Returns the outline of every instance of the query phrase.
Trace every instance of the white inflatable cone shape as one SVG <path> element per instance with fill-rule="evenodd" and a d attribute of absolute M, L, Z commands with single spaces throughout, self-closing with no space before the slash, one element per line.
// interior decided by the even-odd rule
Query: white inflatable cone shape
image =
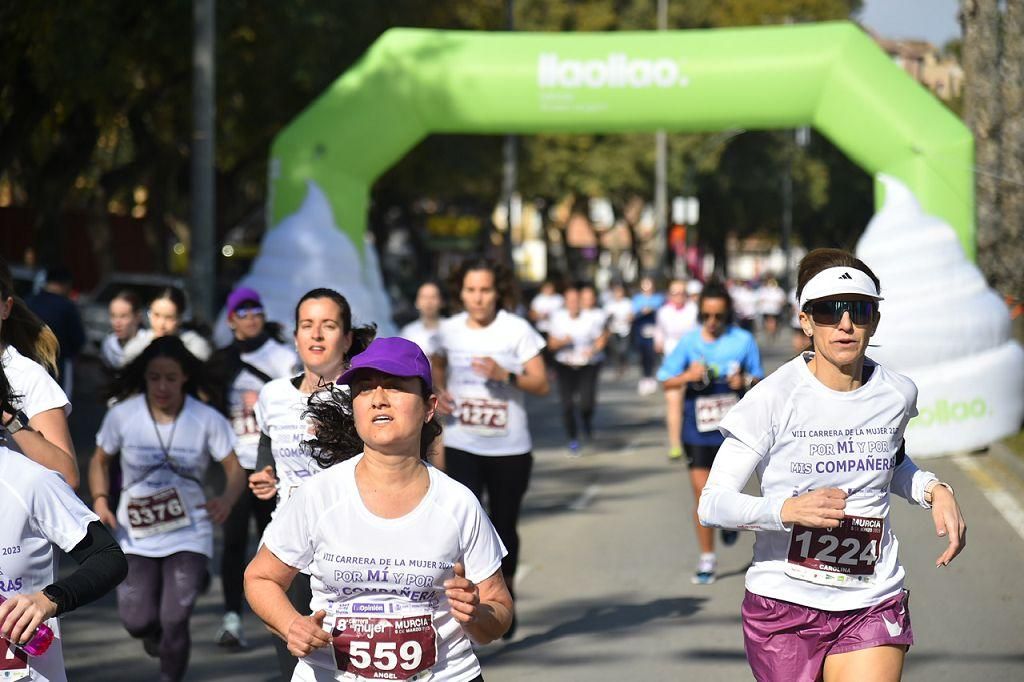
<path fill-rule="evenodd" d="M 380 276 L 378 261 L 373 245 L 368 242 L 364 244 L 365 253 L 363 259 L 348 236 L 336 225 L 330 203 L 315 182 L 309 180 L 307 194 L 299 209 L 265 234 L 257 258 L 253 261 L 250 271 L 235 285 L 251 287 L 260 293 L 268 320 L 280 322 L 290 335 L 294 330 L 294 311 L 298 300 L 311 289 L 322 287 L 333 289 L 345 296 L 351 306 L 354 326 L 376 323 L 379 336 L 393 336 L 396 332 L 391 316 L 391 306 Z M 232 338 L 226 322 L 226 310 L 221 310 L 216 327 L 216 339 L 219 345 L 226 345 Z"/>
<path fill-rule="evenodd" d="M 913 379 L 919 388 L 918 404 L 919 416 L 911 421 L 906 433 L 907 451 L 916 456 L 975 450 L 1018 430 L 1024 413 L 1024 349 L 1012 338 L 1008 309 L 997 293 L 990 289 L 977 267 L 968 260 L 953 229 L 939 218 L 925 213 L 908 187 L 891 176 L 879 175 L 885 189 L 885 204 L 869 223 L 857 246 L 857 255 L 877 274 L 882 285 L 881 321 L 868 353 L 874 360 Z"/>

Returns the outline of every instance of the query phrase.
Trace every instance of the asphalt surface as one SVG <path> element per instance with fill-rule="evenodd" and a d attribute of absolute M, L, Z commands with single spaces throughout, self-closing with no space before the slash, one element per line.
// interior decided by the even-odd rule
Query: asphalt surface
<path fill-rule="evenodd" d="M 693 504 L 685 464 L 667 461 L 661 396 L 637 397 L 635 373 L 618 380 L 607 370 L 602 380 L 595 440 L 578 459 L 567 458 L 555 395 L 530 402 L 536 462 L 520 528 L 523 550 L 517 585 L 518 632 L 512 641 L 489 645 L 478 650 L 488 682 L 576 680 L 751 680 L 744 654 L 739 609 L 743 593 L 743 574 L 751 556 L 752 534 L 743 532 L 736 546 L 719 549 L 719 580 L 711 586 L 692 586 L 690 580 L 698 554 L 691 519 Z M 917 642 L 906 659 L 905 681 L 1024 680 L 1024 601 L 1017 582 L 1024 559 L 1024 535 L 1002 517 L 953 457 L 919 462 L 954 486 L 970 527 L 969 547 L 949 568 L 936 569 L 933 562 L 942 550 L 928 512 L 896 500 L 892 514 L 911 593 L 912 622 Z M 64 651 L 70 681 L 156 680 L 159 668 L 121 628 L 112 595 L 63 619 Z M 244 616 L 250 649 L 232 654 L 212 644 L 222 613 L 219 578 L 215 576 L 209 592 L 200 599 L 192 622 L 193 652 L 187 680 L 279 680 L 271 639 L 251 612 Z M 101 381 L 94 367 L 81 367 L 72 426 L 84 468 L 103 409 L 102 401 L 86 396 Z M 1023 495 L 1014 465 L 998 467 L 1000 481 L 1012 495 Z M 785 339 L 764 351 L 765 366 L 771 368 L 788 358 Z M 986 470 L 999 453 L 971 456 Z"/>

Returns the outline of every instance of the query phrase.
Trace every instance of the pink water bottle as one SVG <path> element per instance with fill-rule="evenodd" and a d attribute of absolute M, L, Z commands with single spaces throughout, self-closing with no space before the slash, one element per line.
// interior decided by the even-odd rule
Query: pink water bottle
<path fill-rule="evenodd" d="M 29 655 L 35 657 L 43 655 L 48 649 L 52 643 L 54 636 L 52 629 L 42 622 L 36 629 L 34 635 L 26 644 L 22 645 L 10 642 L 19 648 Z M 0 605 L 7 599 L 0 593 Z"/>

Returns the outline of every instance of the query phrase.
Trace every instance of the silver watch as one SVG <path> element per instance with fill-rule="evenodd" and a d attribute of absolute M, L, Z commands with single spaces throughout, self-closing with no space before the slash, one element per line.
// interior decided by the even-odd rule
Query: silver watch
<path fill-rule="evenodd" d="M 22 410 L 18 410 L 7 423 L 3 425 L 8 434 L 13 435 L 27 426 L 29 420 Z"/>

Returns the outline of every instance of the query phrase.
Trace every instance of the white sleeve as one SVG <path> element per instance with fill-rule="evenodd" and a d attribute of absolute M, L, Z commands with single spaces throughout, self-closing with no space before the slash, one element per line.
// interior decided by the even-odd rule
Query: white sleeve
<path fill-rule="evenodd" d="M 523 320 L 523 331 L 516 345 L 515 352 L 517 360 L 522 364 L 524 364 L 540 353 L 544 348 L 546 344 L 542 336 L 537 332 L 527 323 Z"/>
<path fill-rule="evenodd" d="M 225 459 L 235 448 L 237 436 L 229 421 L 211 408 L 209 408 L 207 435 L 207 448 L 212 458 L 219 462 Z"/>
<path fill-rule="evenodd" d="M 60 475 L 50 471 L 40 471 L 38 476 L 28 486 L 31 490 L 31 521 L 40 533 L 65 552 L 69 552 L 85 538 L 89 523 L 99 520 L 98 516 L 91 512 L 70 488 Z"/>
<path fill-rule="evenodd" d="M 265 419 L 266 408 L 265 403 L 265 398 L 267 394 L 267 386 L 269 386 L 269 382 L 260 389 L 257 401 L 254 406 L 253 411 L 257 426 L 262 435 L 268 435 Z"/>
<path fill-rule="evenodd" d="M 30 419 L 43 412 L 53 409 L 62 408 L 66 417 L 71 411 L 71 405 L 66 395 L 57 382 L 51 378 L 41 366 L 35 365 L 26 375 L 23 384 L 14 387 L 15 392 L 22 393 L 20 407 Z"/>
<path fill-rule="evenodd" d="M 759 454 L 736 438 L 729 435 L 719 449 L 706 484 L 700 497 L 698 513 L 701 524 L 708 527 L 738 528 L 752 530 L 786 531 L 781 519 L 781 508 L 788 496 L 762 497 L 748 495 L 741 492 L 762 458 Z"/>
<path fill-rule="evenodd" d="M 314 501 L 310 491 L 310 481 L 296 490 L 283 505 L 279 506 L 273 519 L 267 527 L 263 537 L 263 543 L 278 559 L 289 566 L 301 570 L 307 569 L 313 560 L 314 555 L 313 536 L 317 515 L 309 512 L 309 508 Z"/>
<path fill-rule="evenodd" d="M 476 499 L 467 490 L 465 495 L 469 498 L 465 512 L 466 516 L 460 524 L 461 539 L 466 577 L 474 583 L 478 583 L 488 578 L 500 569 L 502 558 L 508 553 L 491 522 Z"/>
<path fill-rule="evenodd" d="M 919 469 L 909 456 L 904 456 L 903 460 L 894 470 L 889 491 L 903 498 L 912 504 L 917 504 L 927 509 L 932 506 L 924 501 L 924 490 L 927 484 L 933 480 L 938 480 L 937 476 L 931 472 Z"/>
<path fill-rule="evenodd" d="M 123 409 L 119 409 L 115 404 L 105 415 L 96 436 L 96 445 L 109 455 L 113 455 L 119 452 L 122 446 L 123 440 L 123 436 L 120 423 L 120 415 Z"/>

